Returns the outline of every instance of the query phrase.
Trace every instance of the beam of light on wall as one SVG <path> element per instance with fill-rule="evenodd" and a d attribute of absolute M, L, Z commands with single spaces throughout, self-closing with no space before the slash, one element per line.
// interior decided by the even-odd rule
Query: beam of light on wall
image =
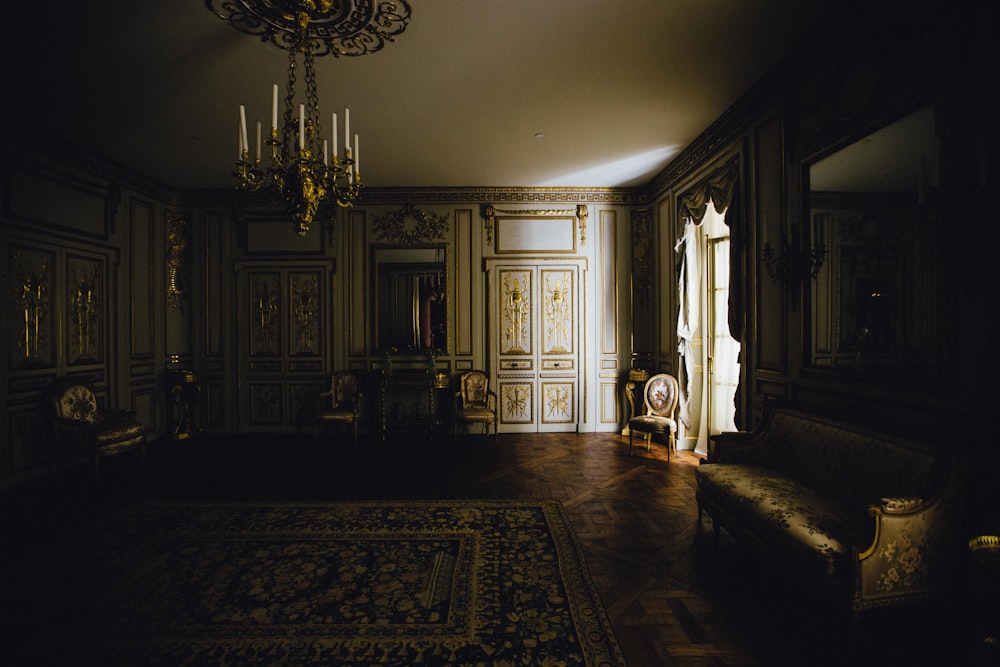
<path fill-rule="evenodd" d="M 556 177 L 537 184 L 544 187 L 570 187 L 579 186 L 618 187 L 630 184 L 644 183 L 649 180 L 666 165 L 667 161 L 679 151 L 675 145 L 659 148 L 626 158 Z"/>

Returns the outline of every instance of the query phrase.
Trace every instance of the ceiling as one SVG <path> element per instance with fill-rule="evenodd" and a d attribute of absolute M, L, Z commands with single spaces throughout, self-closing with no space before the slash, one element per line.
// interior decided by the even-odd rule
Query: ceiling
<path fill-rule="evenodd" d="M 316 60 L 322 114 L 350 107 L 352 131 L 360 134 L 365 184 L 385 187 L 536 186 L 597 187 L 634 186 L 646 184 L 824 18 L 838 0 L 411 0 L 411 19 L 405 31 L 379 52 L 359 57 L 323 58 Z M 126 0 L 21 2 L 6 17 L 3 119 L 9 129 L 22 132 L 42 131 L 132 169 L 173 188 L 231 188 L 237 151 L 238 105 L 246 104 L 249 122 L 269 119 L 272 82 L 285 88 L 287 52 L 235 29 L 212 13 L 203 0 Z"/>

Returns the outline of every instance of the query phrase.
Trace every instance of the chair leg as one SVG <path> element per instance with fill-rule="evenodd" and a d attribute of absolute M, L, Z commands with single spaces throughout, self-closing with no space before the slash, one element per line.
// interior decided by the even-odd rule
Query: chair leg
<path fill-rule="evenodd" d="M 651 443 L 651 439 L 652 433 L 646 433 L 645 435 L 647 452 L 650 451 Z"/>
<path fill-rule="evenodd" d="M 631 457 L 633 450 L 633 432 L 631 428 L 629 430 L 629 454 Z"/>

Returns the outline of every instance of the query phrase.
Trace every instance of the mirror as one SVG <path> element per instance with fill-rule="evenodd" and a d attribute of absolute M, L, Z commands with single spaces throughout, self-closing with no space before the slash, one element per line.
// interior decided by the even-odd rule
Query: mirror
<path fill-rule="evenodd" d="M 447 351 L 447 247 L 443 245 L 421 246 L 377 246 L 373 248 L 373 270 L 375 286 L 374 321 L 375 347 L 380 353 L 395 347 L 394 354 L 417 354 L 432 349 L 439 353 Z"/>
<path fill-rule="evenodd" d="M 827 259 L 810 286 L 810 348 L 806 365 L 842 370 L 884 372 L 890 369 L 925 369 L 937 362 L 936 322 L 939 316 L 936 298 L 938 271 L 935 208 L 940 175 L 933 106 L 925 106 L 807 166 L 809 231 L 814 242 L 826 245 Z"/>

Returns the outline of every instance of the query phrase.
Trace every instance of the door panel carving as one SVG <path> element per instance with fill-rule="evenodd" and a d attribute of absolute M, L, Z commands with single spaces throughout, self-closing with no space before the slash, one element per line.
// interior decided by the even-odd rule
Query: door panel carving
<path fill-rule="evenodd" d="M 102 348 L 104 337 L 104 313 L 106 309 L 103 269 L 103 263 L 99 261 L 70 255 L 67 259 L 67 321 L 69 325 L 67 340 L 67 358 L 70 364 L 89 363 L 100 362 L 103 358 Z"/>
<path fill-rule="evenodd" d="M 250 339 L 250 356 L 255 357 L 276 355 L 280 347 L 281 334 L 280 329 L 280 299 L 281 291 L 280 287 L 281 277 L 279 273 L 269 272 L 250 272 L 249 311 L 251 315 L 249 331 Z"/>
<path fill-rule="evenodd" d="M 236 329 L 238 336 L 240 406 L 238 418 L 238 429 L 246 431 L 288 432 L 312 423 L 321 389 L 328 381 L 330 345 L 326 333 L 334 309 L 329 301 L 330 265 L 317 262 L 303 262 L 295 266 L 277 268 L 269 262 L 247 262 L 237 264 L 241 309 Z"/>
<path fill-rule="evenodd" d="M 523 270 L 500 270 L 502 312 L 501 310 L 502 354 L 531 354 L 532 348 L 532 272 Z"/>

